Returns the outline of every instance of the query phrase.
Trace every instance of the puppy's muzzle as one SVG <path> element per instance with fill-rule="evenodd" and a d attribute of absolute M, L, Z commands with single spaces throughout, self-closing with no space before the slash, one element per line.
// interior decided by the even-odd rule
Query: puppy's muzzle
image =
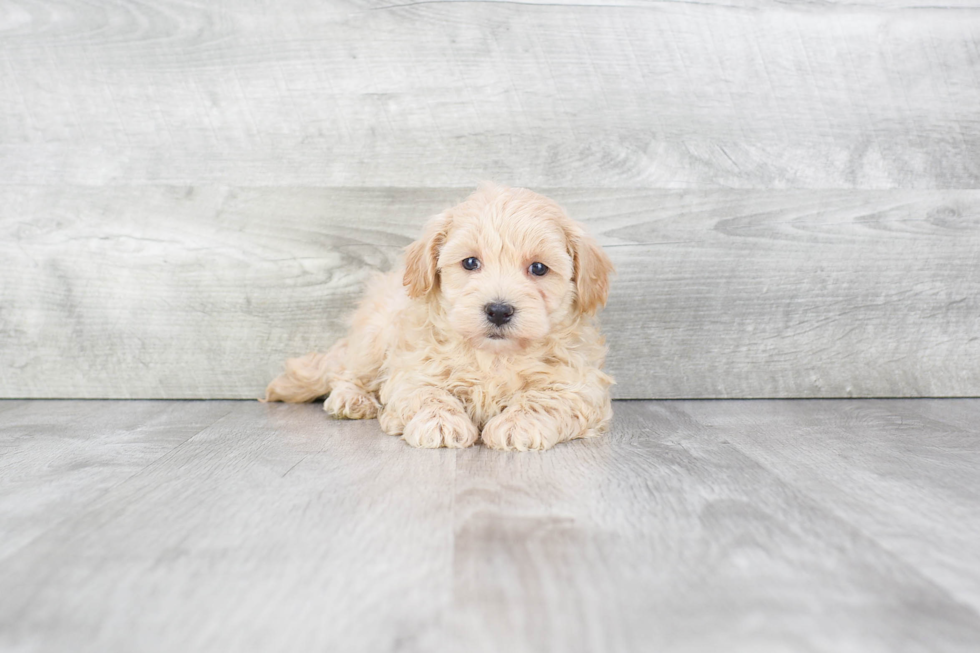
<path fill-rule="evenodd" d="M 514 308 L 512 305 L 503 303 L 489 303 L 484 306 L 484 308 L 488 321 L 498 327 L 502 326 L 510 321 L 514 313 Z"/>

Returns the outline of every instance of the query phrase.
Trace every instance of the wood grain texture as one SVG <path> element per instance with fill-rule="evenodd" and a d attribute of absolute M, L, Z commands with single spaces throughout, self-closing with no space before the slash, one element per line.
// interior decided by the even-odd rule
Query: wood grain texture
<path fill-rule="evenodd" d="M 382 433 L 375 422 L 332 421 L 317 407 L 236 402 L 0 402 L 0 460 L 0 532 L 35 530 L 34 540 L 0 558 L 0 649 L 15 651 L 266 651 L 270 650 L 619 652 L 642 651 L 973 652 L 980 646 L 980 561 L 973 547 L 980 524 L 980 496 L 973 471 L 980 460 L 978 432 L 952 424 L 967 417 L 980 424 L 980 400 L 615 402 L 613 431 L 604 438 L 566 443 L 545 454 L 508 454 L 484 449 L 420 451 Z M 119 482 L 106 488 L 107 471 L 115 469 Z M 51 482 L 69 469 L 72 483 Z M 193 424 L 212 423 L 188 438 Z"/>
<path fill-rule="evenodd" d="M 686 191 L 542 189 L 559 200 L 599 238 L 620 270 L 603 321 L 610 348 L 608 367 L 619 382 L 614 391 L 620 398 L 695 397 L 972 396 L 980 394 L 980 191 Z M 0 186 L 0 397 L 242 398 L 257 397 L 287 357 L 327 347 L 344 332 L 343 314 L 353 306 L 368 275 L 396 266 L 402 248 L 417 236 L 424 218 L 466 195 L 461 189 L 367 189 L 164 187 L 61 188 Z"/>
<path fill-rule="evenodd" d="M 502 456 L 484 448 L 461 451 L 457 465 L 455 596 L 461 614 L 453 630 L 455 650 L 492 651 L 892 651 L 966 650 L 976 645 L 980 622 L 976 609 L 978 565 L 973 552 L 947 547 L 964 577 L 956 585 L 972 582 L 966 603 L 922 572 L 918 563 L 936 558 L 926 551 L 934 539 L 980 526 L 975 498 L 968 514 L 948 509 L 927 515 L 936 506 L 913 495 L 872 494 L 866 501 L 887 512 L 877 521 L 907 536 L 903 557 L 834 510 L 839 491 L 826 486 L 802 487 L 783 477 L 781 467 L 765 464 L 780 456 L 797 456 L 793 465 L 816 476 L 836 469 L 830 454 L 808 456 L 796 448 L 796 430 L 809 428 L 812 452 L 827 444 L 821 426 L 840 409 L 864 402 L 838 402 L 823 405 L 800 402 L 617 403 L 613 437 L 558 449 L 543 457 Z M 780 424 L 758 435 L 758 442 L 775 453 L 760 462 L 729 439 L 730 431 L 701 423 L 702 407 L 711 415 L 763 421 L 772 413 L 781 416 Z M 972 479 L 944 480 L 939 469 L 916 470 L 916 453 L 945 460 L 944 452 L 977 451 L 977 440 L 960 437 L 955 446 L 908 451 L 909 486 L 926 478 L 967 492 Z M 840 419 L 851 437 L 872 451 L 888 424 Z M 890 457 L 836 465 L 858 475 Z M 905 513 L 929 519 L 933 531 L 902 523 Z M 882 533 L 889 545 L 898 535 Z"/>
<path fill-rule="evenodd" d="M 978 188 L 980 128 L 975 107 L 980 106 L 980 11 L 973 2 L 868 1 L 855 3 L 705 2 L 401 2 L 357 0 L 319 4 L 293 0 L 270 7 L 238 2 L 79 3 L 71 0 L 9 1 L 0 16 L 0 184 L 182 184 L 429 187 L 470 186 L 485 178 L 532 187 L 720 188 Z"/>
<path fill-rule="evenodd" d="M 726 440 L 809 496 L 831 513 L 848 521 L 903 560 L 916 560 L 920 572 L 951 592 L 957 601 L 980 613 L 980 577 L 973 572 L 980 567 L 980 485 L 976 482 L 980 459 L 980 421 L 975 400 L 910 401 L 886 400 L 871 402 L 818 402 L 805 404 L 763 401 L 736 411 L 729 405 L 706 402 L 682 406 L 712 433 L 723 434 Z M 772 447 L 773 437 L 785 438 L 788 446 Z M 970 424 L 956 424 L 959 415 L 970 416 Z"/>
<path fill-rule="evenodd" d="M 974 189 L 980 188 L 980 8 L 968 1 L 862 0 L 858 2 L 495 2 L 349 0 L 320 4 L 289 0 L 270 7 L 227 0 L 100 3 L 12 0 L 0 8 L 0 396 L 241 398 L 257 395 L 285 357 L 328 345 L 343 332 L 343 318 L 370 272 L 390 268 L 423 219 L 484 179 L 533 187 L 558 197 L 599 234 L 622 271 L 605 318 L 618 397 L 778 397 L 980 395 L 980 202 Z"/>
<path fill-rule="evenodd" d="M 60 523 L 77 516 L 79 508 L 145 468 L 230 411 L 234 405 L 228 402 L 134 402 L 113 404 L 109 411 L 99 402 L 47 401 L 23 404 L 2 412 L 0 423 L 0 530 L 0 559 L 8 557 Z"/>
<path fill-rule="evenodd" d="M 297 410 L 248 401 L 124 481 L 90 498 L 74 515 L 0 562 L 0 648 L 88 651 L 323 650 L 372 651 L 391 649 L 427 650 L 425 639 L 449 613 L 452 560 L 451 493 L 454 459 L 450 451 L 408 451 L 399 440 L 378 434 L 376 422 L 348 423 L 328 422 L 323 411 L 310 405 Z M 106 449 L 106 463 L 116 455 L 98 428 L 82 429 L 76 435 Z M 27 486 L 6 497 L 3 506 L 14 506 L 30 497 Z M 101 404 L 102 410 L 118 410 L 119 404 Z"/>

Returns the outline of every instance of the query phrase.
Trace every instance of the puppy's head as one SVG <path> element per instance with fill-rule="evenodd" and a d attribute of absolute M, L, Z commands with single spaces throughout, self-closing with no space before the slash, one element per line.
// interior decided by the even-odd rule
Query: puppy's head
<path fill-rule="evenodd" d="M 552 328 L 578 313 L 592 315 L 606 302 L 612 264 L 599 245 L 552 200 L 528 190 L 483 185 L 464 202 L 430 220 L 421 239 L 408 246 L 404 282 L 410 296 L 442 303 L 452 328 L 477 348 L 499 351 L 518 349 L 546 336 Z"/>

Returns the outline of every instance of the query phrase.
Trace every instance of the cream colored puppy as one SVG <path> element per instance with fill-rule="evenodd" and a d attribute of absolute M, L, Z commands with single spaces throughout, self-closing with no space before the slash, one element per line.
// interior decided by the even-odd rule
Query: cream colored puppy
<path fill-rule="evenodd" d="M 468 447 L 481 438 L 488 447 L 505 450 L 544 450 L 566 440 L 593 436 L 606 431 L 611 418 L 610 377 L 601 371 L 606 349 L 592 316 L 606 302 L 612 263 L 596 242 L 552 200 L 528 190 L 483 185 L 464 202 L 430 219 L 421 238 L 406 249 L 405 270 L 375 278 L 353 317 L 350 333 L 325 354 L 315 353 L 287 361 L 286 371 L 267 387 L 267 401 L 305 402 L 327 394 L 325 410 L 339 418 L 362 419 L 378 417 L 383 430 L 417 447 Z"/>

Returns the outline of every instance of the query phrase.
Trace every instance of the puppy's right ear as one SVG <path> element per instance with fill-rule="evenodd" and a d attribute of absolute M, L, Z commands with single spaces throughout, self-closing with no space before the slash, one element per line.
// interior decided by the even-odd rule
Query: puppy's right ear
<path fill-rule="evenodd" d="M 425 225 L 422 237 L 408 246 L 406 250 L 405 270 L 403 283 L 410 298 L 419 298 L 424 296 L 434 289 L 437 283 L 437 262 L 440 250 L 446 239 L 451 221 L 451 215 L 448 211 L 431 218 Z"/>

